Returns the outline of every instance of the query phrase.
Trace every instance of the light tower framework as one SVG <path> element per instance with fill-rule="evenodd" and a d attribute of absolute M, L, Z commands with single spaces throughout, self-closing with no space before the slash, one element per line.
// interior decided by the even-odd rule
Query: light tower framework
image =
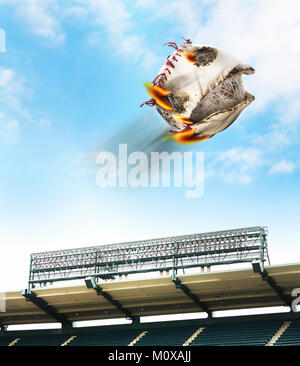
<path fill-rule="evenodd" d="M 45 252 L 31 254 L 28 288 L 34 288 L 37 284 L 46 285 L 53 282 L 80 279 L 91 277 L 95 279 L 113 279 L 117 276 L 124 275 L 146 273 L 160 271 L 172 271 L 172 280 L 176 280 L 177 271 L 193 268 L 209 267 L 219 265 L 242 263 L 257 261 L 263 263 L 269 259 L 267 247 L 267 227 L 254 227 L 205 233 L 170 237 L 124 243 Z"/>

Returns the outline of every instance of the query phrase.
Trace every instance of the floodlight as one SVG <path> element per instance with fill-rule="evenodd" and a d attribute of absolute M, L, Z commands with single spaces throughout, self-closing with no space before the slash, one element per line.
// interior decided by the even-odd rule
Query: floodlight
<path fill-rule="evenodd" d="M 256 260 L 252 262 L 252 266 L 254 273 L 262 274 L 264 270 L 262 262 L 260 260 Z"/>
<path fill-rule="evenodd" d="M 244 262 L 251 262 L 259 259 L 263 263 L 267 250 L 266 239 L 267 231 L 262 226 L 240 230 L 234 230 L 156 239 L 87 248 L 81 248 L 32 254 L 31 258 L 29 278 L 29 287 L 36 283 L 76 279 L 86 279 L 89 286 L 93 286 L 91 279 L 87 278 L 87 274 L 93 278 L 100 278 L 105 279 L 114 278 L 118 275 L 168 270 L 174 270 L 199 267 L 199 263 L 206 265 L 230 264 Z"/>

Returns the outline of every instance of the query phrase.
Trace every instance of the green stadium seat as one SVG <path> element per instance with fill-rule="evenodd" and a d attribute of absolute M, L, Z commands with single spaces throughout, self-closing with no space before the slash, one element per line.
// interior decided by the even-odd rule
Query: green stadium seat
<path fill-rule="evenodd" d="M 1 336 L 0 339 L 0 346 L 7 346 L 16 338 L 18 337 L 7 337 Z"/>
<path fill-rule="evenodd" d="M 44 334 L 46 335 L 23 336 L 19 336 L 20 340 L 13 346 L 59 346 L 66 340 L 67 336 L 65 335 L 48 335 Z"/>
<path fill-rule="evenodd" d="M 199 327 L 200 326 L 180 326 L 176 327 L 172 327 L 158 328 L 149 329 L 147 334 L 136 343 L 135 346 L 181 346 L 186 340 L 192 336 Z"/>
<path fill-rule="evenodd" d="M 191 342 L 190 346 L 264 346 L 281 326 L 282 321 L 278 320 L 271 321 L 267 321 L 245 322 L 241 322 L 221 324 L 214 324 L 206 326 L 203 332 L 202 332 Z"/>
<path fill-rule="evenodd" d="M 90 331 L 92 332 L 78 334 L 74 333 L 77 336 L 66 346 L 126 346 L 142 332 L 139 330 L 132 330 L 128 330 L 102 331 Z"/>
<path fill-rule="evenodd" d="M 144 327 L 140 329 L 132 329 L 128 326 L 121 327 L 117 329 L 108 327 L 97 329 L 93 328 L 79 329 L 74 328 L 72 334 L 67 335 L 59 334 L 42 334 L 36 335 L 32 334 L 28 335 L 24 334 L 12 336 L 7 334 L 0 337 L 0 346 L 7 346 L 17 338 L 21 338 L 13 346 L 60 346 L 68 340 L 71 336 L 76 336 L 65 346 L 126 346 L 139 336 L 144 331 L 148 332 L 136 342 L 133 346 L 181 346 L 201 327 L 205 328 L 198 335 L 188 346 L 262 346 L 266 345 L 282 325 L 284 321 L 279 319 L 247 321 L 236 318 L 234 322 L 218 323 L 209 323 L 193 325 L 186 325 L 182 322 L 175 326 L 171 326 L 166 322 L 165 326 L 152 324 L 144 324 Z M 300 319 L 298 320 L 292 320 L 290 325 L 277 341 L 274 345 L 277 346 L 300 345 Z"/>
<path fill-rule="evenodd" d="M 300 320 L 293 320 L 291 324 L 276 342 L 275 342 L 274 346 L 299 346 L 300 344 Z"/>

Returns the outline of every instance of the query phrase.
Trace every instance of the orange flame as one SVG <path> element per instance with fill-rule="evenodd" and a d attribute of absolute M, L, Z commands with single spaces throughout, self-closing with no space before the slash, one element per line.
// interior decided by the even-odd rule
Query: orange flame
<path fill-rule="evenodd" d="M 164 140 L 168 139 L 169 138 L 173 138 L 175 142 L 186 144 L 190 143 L 194 143 L 198 142 L 203 141 L 213 136 L 197 137 L 195 134 L 196 129 L 194 128 L 181 132 L 176 132 L 169 135 L 164 138 Z"/>
<path fill-rule="evenodd" d="M 144 83 L 144 85 L 149 95 L 155 100 L 158 105 L 167 110 L 173 110 L 173 108 L 165 101 L 165 97 L 170 94 L 170 91 L 167 91 L 167 90 L 152 84 L 153 83 L 146 82 L 148 83 Z"/>
<path fill-rule="evenodd" d="M 187 60 L 188 61 L 192 63 L 192 64 L 196 64 L 197 62 L 194 58 L 196 54 L 196 52 L 181 52 L 181 54 L 185 56 Z"/>
<path fill-rule="evenodd" d="M 195 123 L 188 118 L 189 117 L 184 117 L 180 115 L 175 115 L 174 118 L 186 124 L 189 124 L 190 125 Z"/>

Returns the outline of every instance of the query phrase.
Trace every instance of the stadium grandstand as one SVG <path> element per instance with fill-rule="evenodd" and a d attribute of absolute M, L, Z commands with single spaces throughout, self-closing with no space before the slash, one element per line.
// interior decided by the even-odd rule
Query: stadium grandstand
<path fill-rule="evenodd" d="M 300 320 L 296 290 L 300 288 L 300 263 L 293 264 L 271 265 L 268 252 L 267 237 L 268 233 L 266 227 L 252 227 L 239 229 L 98 246 L 54 251 L 31 254 L 28 287 L 20 291 L 6 292 L 5 297 L 5 311 L 0 312 L 0 346 L 6 346 L 226 346 L 287 346 L 300 345 Z M 37 329 L 9 330 L 16 326 L 43 325 L 51 323 L 61 325 L 56 329 Z M 106 325 L 74 326 L 81 322 L 106 320 Z M 179 320 L 150 321 L 155 316 L 167 316 L 178 315 Z M 249 311 L 260 309 L 262 314 L 250 315 L 238 315 L 239 310 Z M 117 319 L 127 319 L 127 324 L 112 324 Z M 201 314 L 193 319 L 183 320 L 186 315 Z M 218 315 L 227 311 L 232 311 L 231 317 Z M 273 313 L 264 312 L 268 308 L 273 308 Z"/>

